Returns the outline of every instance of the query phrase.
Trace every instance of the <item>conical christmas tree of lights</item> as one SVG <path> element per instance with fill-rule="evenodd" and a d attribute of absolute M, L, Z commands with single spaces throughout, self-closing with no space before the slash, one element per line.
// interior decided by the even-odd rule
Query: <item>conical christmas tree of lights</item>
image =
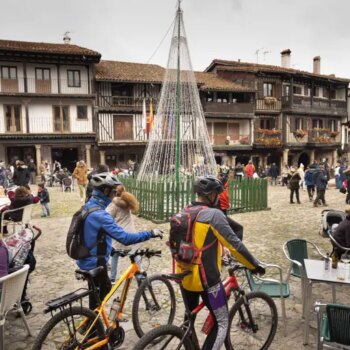
<path fill-rule="evenodd" d="M 197 85 L 190 58 L 183 20 L 183 14 L 179 5 L 176 16 L 167 67 L 156 114 L 154 118 L 154 124 L 143 160 L 138 175 L 138 180 L 145 181 L 157 181 L 174 182 L 178 185 L 183 179 L 191 176 L 212 175 L 216 174 L 216 165 L 213 151 L 210 143 Z"/>

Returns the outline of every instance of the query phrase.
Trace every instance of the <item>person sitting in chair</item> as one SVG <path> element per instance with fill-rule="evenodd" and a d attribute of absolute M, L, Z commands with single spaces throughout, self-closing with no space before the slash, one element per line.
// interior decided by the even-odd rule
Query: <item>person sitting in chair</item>
<path fill-rule="evenodd" d="M 348 205 L 345 210 L 346 218 L 346 219 L 341 222 L 335 229 L 334 233 L 333 234 L 334 239 L 342 246 L 346 248 L 350 248 L 350 205 Z M 332 242 L 334 250 L 339 258 L 345 251 L 336 246 L 333 242 Z"/>

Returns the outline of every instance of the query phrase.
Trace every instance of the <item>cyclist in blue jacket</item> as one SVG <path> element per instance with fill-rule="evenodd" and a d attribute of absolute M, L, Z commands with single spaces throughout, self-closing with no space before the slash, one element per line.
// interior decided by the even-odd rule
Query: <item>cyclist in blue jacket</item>
<path fill-rule="evenodd" d="M 84 243 L 89 248 L 90 256 L 86 258 L 77 260 L 77 264 L 81 270 L 91 270 L 99 266 L 105 267 L 93 280 L 95 286 L 99 288 L 99 295 L 101 300 L 107 295 L 111 288 L 111 283 L 107 271 L 107 265 L 112 249 L 112 238 L 125 245 L 129 245 L 148 240 L 152 238 L 158 237 L 162 238 L 163 232 L 157 228 L 150 231 L 144 231 L 136 233 L 131 233 L 124 231 L 124 229 L 117 225 L 109 213 L 105 211 L 106 207 L 110 204 L 116 193 L 116 187 L 122 184 L 118 178 L 106 172 L 94 175 L 91 180 L 93 190 L 91 198 L 85 205 L 85 209 L 98 208 L 100 209 L 90 213 L 85 220 L 84 225 Z M 99 303 L 91 294 L 89 304 L 90 309 L 95 309 Z"/>

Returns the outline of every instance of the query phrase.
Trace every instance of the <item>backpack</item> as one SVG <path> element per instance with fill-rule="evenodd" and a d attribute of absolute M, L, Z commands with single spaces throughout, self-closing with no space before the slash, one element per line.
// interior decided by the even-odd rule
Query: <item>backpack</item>
<path fill-rule="evenodd" d="M 182 210 L 181 213 L 176 214 L 170 218 L 170 228 L 169 245 L 173 258 L 177 261 L 187 263 L 198 264 L 198 259 L 199 253 L 207 249 L 214 244 L 216 240 L 200 249 L 196 248 L 194 244 L 194 225 L 197 220 L 199 214 L 204 210 L 208 208 L 207 206 L 195 205 L 197 206 L 189 205 Z"/>
<path fill-rule="evenodd" d="M 102 208 L 98 207 L 94 207 L 87 210 L 84 206 L 76 212 L 73 216 L 71 222 L 68 232 L 66 242 L 66 250 L 69 257 L 76 260 L 86 258 L 90 256 L 90 253 L 84 242 L 84 222 L 89 214 L 95 211 L 102 210 Z"/>

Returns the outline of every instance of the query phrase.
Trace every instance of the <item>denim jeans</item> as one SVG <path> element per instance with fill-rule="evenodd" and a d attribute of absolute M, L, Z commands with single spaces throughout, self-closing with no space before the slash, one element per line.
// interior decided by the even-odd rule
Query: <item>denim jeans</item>
<path fill-rule="evenodd" d="M 111 268 L 110 271 L 110 279 L 113 284 L 116 280 L 118 263 L 119 258 L 119 254 L 117 253 L 115 253 L 110 259 Z M 141 257 L 139 256 L 138 255 L 135 259 L 138 265 L 140 270 L 142 269 L 141 261 Z"/>
<path fill-rule="evenodd" d="M 49 203 L 41 203 L 43 215 L 46 216 L 50 216 L 50 212 Z"/>

